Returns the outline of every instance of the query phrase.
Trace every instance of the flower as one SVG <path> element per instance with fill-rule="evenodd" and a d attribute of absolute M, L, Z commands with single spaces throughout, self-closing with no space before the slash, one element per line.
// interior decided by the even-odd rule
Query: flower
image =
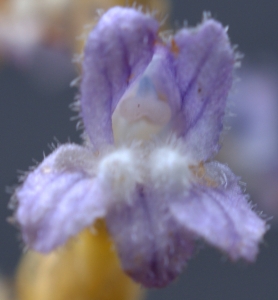
<path fill-rule="evenodd" d="M 27 175 L 24 182 L 14 193 L 19 205 L 14 215 L 21 228 L 23 238 L 28 246 L 38 251 L 46 253 L 61 245 L 85 228 L 93 225 L 97 219 L 104 219 L 121 261 L 122 267 L 132 278 L 147 287 L 164 287 L 179 274 L 194 251 L 195 240 L 200 238 L 223 251 L 234 261 L 241 258 L 252 262 L 257 255 L 259 243 L 266 230 L 266 223 L 256 215 L 238 183 L 238 179 L 227 166 L 211 160 L 220 147 L 218 142 L 222 127 L 227 95 L 232 84 L 234 66 L 236 58 L 224 28 L 217 21 L 207 19 L 195 29 L 183 28 L 173 36 L 164 39 L 158 35 L 159 24 L 152 16 L 130 8 L 114 7 L 104 14 L 89 35 L 84 55 L 80 102 L 81 116 L 84 123 L 86 143 L 82 146 L 71 144 L 61 145 L 34 170 Z"/>

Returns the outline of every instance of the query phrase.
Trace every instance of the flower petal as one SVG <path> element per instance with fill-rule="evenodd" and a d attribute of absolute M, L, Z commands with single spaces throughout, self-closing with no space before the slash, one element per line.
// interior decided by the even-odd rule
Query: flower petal
<path fill-rule="evenodd" d="M 222 122 L 226 105 L 226 98 L 232 84 L 233 72 L 235 57 L 225 30 L 220 23 L 213 20 L 207 20 L 195 29 L 183 29 L 178 32 L 172 41 L 176 55 L 177 81 L 181 92 L 182 110 L 184 119 L 183 126 L 180 127 L 180 134 L 184 136 L 185 140 L 188 145 L 188 150 L 194 154 L 196 159 L 205 161 L 220 150 L 218 142 L 220 133 L 223 127 Z"/>
<path fill-rule="evenodd" d="M 146 15 L 130 8 L 126 8 L 114 7 L 104 14 L 97 25 L 89 35 L 85 51 L 85 55 L 83 65 L 83 76 L 81 86 L 81 103 L 82 115 L 86 131 L 95 147 L 99 148 L 101 145 L 113 142 L 111 116 L 120 98 L 126 89 L 144 70 L 152 58 L 154 45 L 158 28 L 158 24 L 150 15 Z"/>
<path fill-rule="evenodd" d="M 133 199 L 133 203 L 129 204 L 123 201 L 120 202 L 109 211 L 106 221 L 108 226 L 108 229 L 113 238 L 121 260 L 123 269 L 135 280 L 147 287 L 163 287 L 172 281 L 181 271 L 187 260 L 191 255 L 193 250 L 193 241 L 183 228 L 181 228 L 177 222 L 169 216 L 167 208 L 161 200 L 155 197 L 154 190 L 138 185 Z"/>
<path fill-rule="evenodd" d="M 15 196 L 18 201 L 18 208 L 15 215 L 17 221 L 21 227 L 23 238 L 27 245 L 40 252 L 48 252 L 56 247 L 65 243 L 68 238 L 75 235 L 85 227 L 92 225 L 95 219 L 105 216 L 105 207 L 104 203 L 100 201 L 100 192 L 93 179 L 88 176 L 92 168 L 92 162 L 94 158 L 91 152 L 85 148 L 75 145 L 69 144 L 61 146 L 44 160 L 37 168 L 28 175 L 23 185 L 16 190 Z"/>
<path fill-rule="evenodd" d="M 183 226 L 198 237 L 204 238 L 207 242 L 219 248 L 228 254 L 234 260 L 243 258 L 249 261 L 253 261 L 258 253 L 258 245 L 261 241 L 266 229 L 266 224 L 252 209 L 250 203 L 247 202 L 246 196 L 242 194 L 240 187 L 238 185 L 238 179 L 227 166 L 221 164 L 216 162 L 212 162 L 205 165 L 206 175 L 212 181 L 207 183 L 207 186 L 198 184 L 192 188 L 188 196 L 178 199 L 171 203 L 171 211 Z"/>

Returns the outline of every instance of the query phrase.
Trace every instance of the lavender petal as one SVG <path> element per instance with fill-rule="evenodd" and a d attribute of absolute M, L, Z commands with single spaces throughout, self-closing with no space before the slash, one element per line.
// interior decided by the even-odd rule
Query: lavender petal
<path fill-rule="evenodd" d="M 85 49 L 85 55 L 83 65 L 83 76 L 81 86 L 81 112 L 86 131 L 90 138 L 93 145 L 98 148 L 105 144 L 113 142 L 113 138 L 111 120 L 111 116 L 119 100 L 127 88 L 144 70 L 152 58 L 154 45 L 158 28 L 158 23 L 150 16 L 130 8 L 126 8 L 114 7 L 104 14 L 97 25 L 90 34 Z"/>
<path fill-rule="evenodd" d="M 208 243 L 220 249 L 228 254 L 233 261 L 242 258 L 248 261 L 254 261 L 258 252 L 258 247 L 266 230 L 266 223 L 252 209 L 245 196 L 242 192 L 238 184 L 238 179 L 231 171 L 228 167 L 217 162 L 212 162 L 205 165 L 206 173 L 210 179 L 206 185 L 196 184 L 186 197 L 177 199 L 170 205 L 172 212 L 184 227 L 197 237 L 203 238 Z"/>
<path fill-rule="evenodd" d="M 207 20 L 195 29 L 183 29 L 178 32 L 172 41 L 176 54 L 176 77 L 181 92 L 182 110 L 184 122 L 182 123 L 179 130 L 188 145 L 188 150 L 200 161 L 205 161 L 219 151 L 218 139 L 223 126 L 222 121 L 226 105 L 226 98 L 232 84 L 233 72 L 235 57 L 226 32 L 222 25 L 214 20 Z"/>
<path fill-rule="evenodd" d="M 109 231 L 115 244 L 121 260 L 123 269 L 136 281 L 141 283 L 146 287 L 161 287 L 165 286 L 175 279 L 181 272 L 186 263 L 187 259 L 191 256 L 193 249 L 193 241 L 183 228 L 169 215 L 167 207 L 156 198 L 153 190 L 139 185 L 138 189 L 134 196 L 134 201 L 131 205 L 121 202 L 108 213 L 107 222 Z"/>
<path fill-rule="evenodd" d="M 16 219 L 21 228 L 23 239 L 28 246 L 40 252 L 48 252 L 57 247 L 65 243 L 68 238 L 77 234 L 84 228 L 92 225 L 96 218 L 104 217 L 105 213 L 105 208 L 104 203 L 100 201 L 100 191 L 92 178 L 87 175 L 90 169 L 90 162 L 93 156 L 88 150 L 80 146 L 70 144 L 61 146 L 50 155 L 33 171 L 28 175 L 22 186 L 17 189 L 15 195 L 18 201 L 18 208 L 15 214 Z"/>

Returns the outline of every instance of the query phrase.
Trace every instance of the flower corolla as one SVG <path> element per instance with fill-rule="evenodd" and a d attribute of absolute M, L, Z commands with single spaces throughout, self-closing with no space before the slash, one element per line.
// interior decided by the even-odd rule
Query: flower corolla
<path fill-rule="evenodd" d="M 21 228 L 23 238 L 27 245 L 38 251 L 46 253 L 62 245 L 85 228 L 93 225 L 97 219 L 104 219 L 121 261 L 122 267 L 132 278 L 147 287 L 163 287 L 177 277 L 192 254 L 197 239 L 202 239 L 226 253 L 233 260 L 242 259 L 253 261 L 257 255 L 259 243 L 266 230 L 266 224 L 252 209 L 238 183 L 238 179 L 227 166 L 211 160 L 219 149 L 219 138 L 223 125 L 227 94 L 231 88 L 236 57 L 225 30 L 220 23 L 212 19 L 206 19 L 196 28 L 182 28 L 174 36 L 163 37 L 158 34 L 159 24 L 152 16 L 131 8 L 114 7 L 106 12 L 89 35 L 84 54 L 80 101 L 80 114 L 84 123 L 86 142 L 83 146 L 72 144 L 61 145 L 27 176 L 15 193 L 18 204 L 15 217 Z"/>

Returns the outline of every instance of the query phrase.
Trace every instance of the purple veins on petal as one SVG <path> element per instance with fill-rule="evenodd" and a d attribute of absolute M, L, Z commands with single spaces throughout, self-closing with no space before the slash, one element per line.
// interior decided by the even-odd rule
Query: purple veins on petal
<path fill-rule="evenodd" d="M 68 238 L 75 235 L 84 228 L 93 224 L 94 220 L 104 216 L 104 204 L 100 200 L 100 192 L 93 179 L 88 176 L 90 163 L 85 167 L 89 154 L 86 149 L 75 145 L 65 145 L 60 147 L 44 160 L 35 171 L 31 172 L 27 177 L 22 187 L 19 187 L 16 192 L 16 196 L 18 200 L 18 209 L 16 213 L 16 218 L 21 227 L 23 238 L 27 245 L 40 252 L 48 252 L 57 247 L 65 243 Z"/>
<path fill-rule="evenodd" d="M 164 44 L 157 35 L 158 25 L 150 16 L 144 15 L 132 9 L 116 7 L 110 10 L 101 18 L 99 23 L 89 36 L 85 51 L 85 56 L 83 66 L 83 77 L 81 87 L 81 99 L 82 115 L 86 130 L 94 146 L 98 148 L 102 145 L 112 142 L 118 135 L 111 121 L 111 117 L 118 103 L 124 102 L 128 96 L 133 95 L 137 84 L 146 77 L 150 79 L 155 89 L 155 98 L 159 98 L 169 105 L 171 112 L 171 117 L 168 126 L 179 136 L 183 136 L 190 152 L 194 153 L 196 159 L 205 161 L 219 150 L 218 140 L 222 127 L 222 120 L 225 111 L 227 95 L 232 84 L 233 70 L 235 60 L 233 51 L 226 32 L 220 23 L 213 20 L 207 20 L 195 29 L 182 29 L 173 38 L 170 44 Z M 156 135 L 158 129 L 147 128 Z M 140 111 L 144 109 L 138 105 L 135 111 Z M 167 115 L 166 111 L 160 115 Z M 155 117 L 155 113 L 150 113 Z"/>
<path fill-rule="evenodd" d="M 204 161 L 211 157 L 219 151 L 219 146 L 218 142 L 220 133 L 222 129 L 222 120 L 225 110 L 227 96 L 232 84 L 233 74 L 233 70 L 235 61 L 234 54 L 227 35 L 226 31 L 221 24 L 213 20 L 205 21 L 195 29 L 182 29 L 174 36 L 174 41 L 179 50 L 176 56 L 176 76 L 181 95 L 182 106 L 181 110 L 184 118 L 183 128 L 180 128 L 180 132 L 184 137 L 185 141 L 188 145 L 188 151 L 191 151 L 199 161 Z"/>
<path fill-rule="evenodd" d="M 81 113 L 87 133 L 93 145 L 98 148 L 105 144 L 113 143 L 113 138 L 111 118 L 113 112 L 119 100 L 127 88 L 145 69 L 151 60 L 153 53 L 153 46 L 157 37 L 158 26 L 158 22 L 150 16 L 143 14 L 133 9 L 116 7 L 109 10 L 100 20 L 94 30 L 90 34 L 85 49 L 85 53 L 83 65 L 83 76 L 81 86 Z"/>
<path fill-rule="evenodd" d="M 231 171 L 228 167 L 217 162 L 212 162 L 205 165 L 206 173 L 213 182 L 209 183 L 213 186 L 209 186 L 197 184 L 192 187 L 187 197 L 177 199 L 170 206 L 173 213 L 176 217 L 186 229 L 197 237 L 203 238 L 208 243 L 215 246 L 224 251 L 234 260 L 242 258 L 248 261 L 255 260 L 258 250 L 258 246 L 267 228 L 265 222 L 261 219 L 253 211 L 245 196 L 242 192 L 238 184 L 238 179 Z"/>

